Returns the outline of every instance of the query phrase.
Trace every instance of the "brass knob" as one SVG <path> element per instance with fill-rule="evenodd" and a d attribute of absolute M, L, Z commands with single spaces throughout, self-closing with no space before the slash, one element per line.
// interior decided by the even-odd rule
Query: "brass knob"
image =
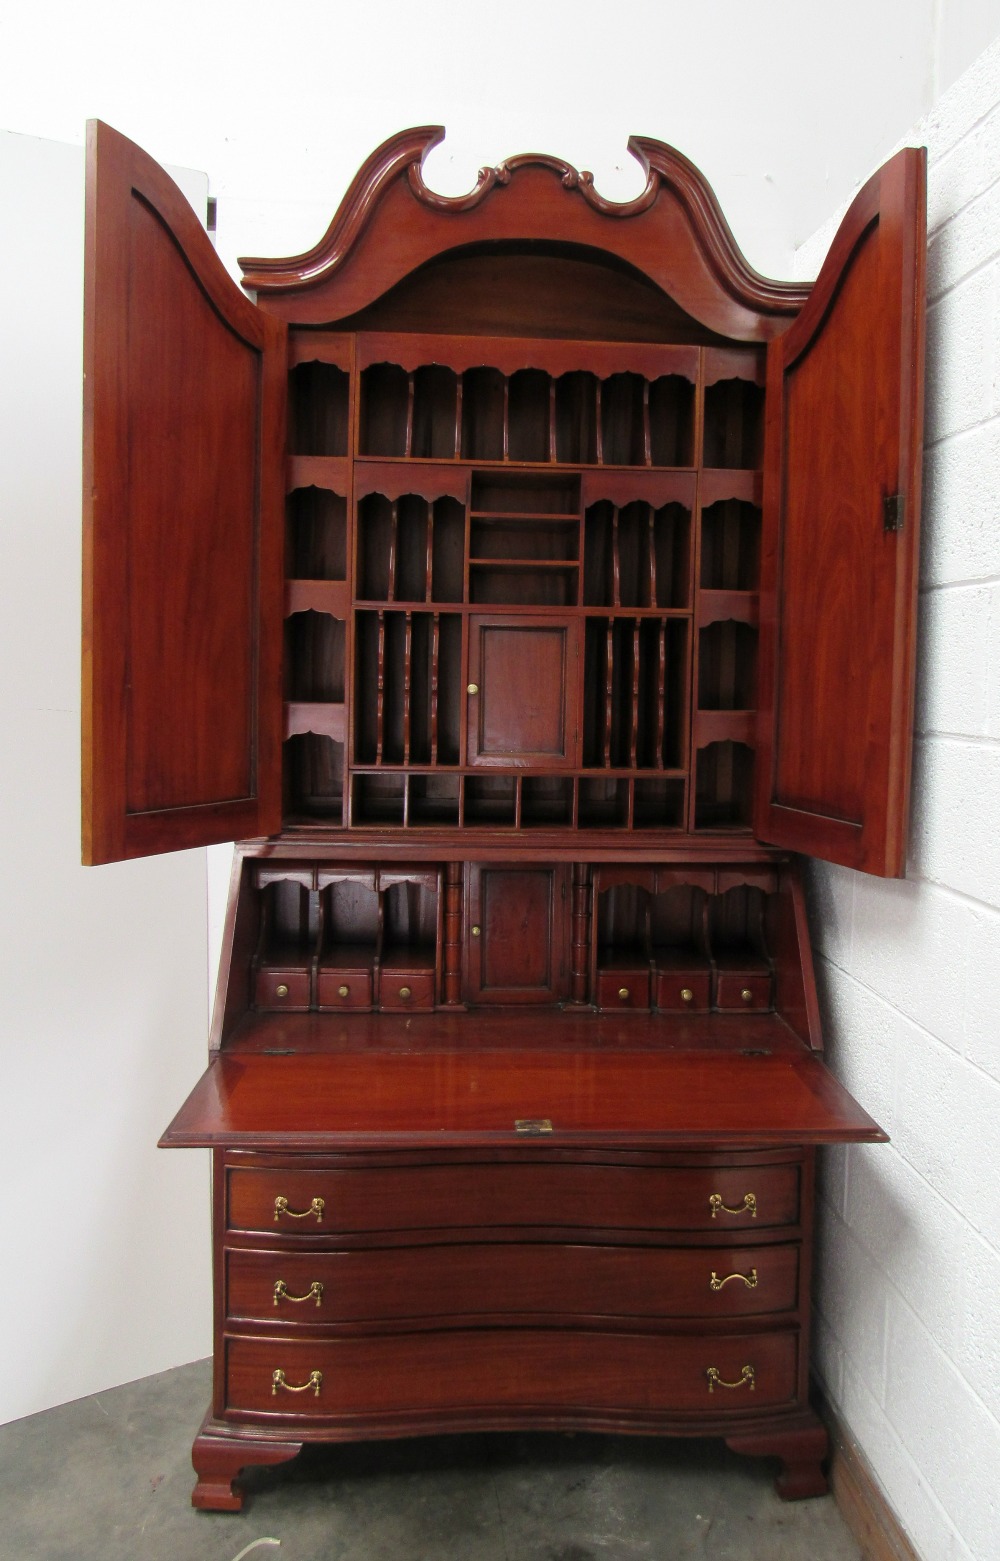
<path fill-rule="evenodd" d="M 687 987 L 681 989 L 680 995 L 681 999 L 684 1003 L 692 1003 L 694 996 L 693 990 Z"/>
<path fill-rule="evenodd" d="M 471 928 L 471 933 L 473 937 L 479 937 L 481 934 L 481 927 L 478 925 L 473 925 Z"/>
<path fill-rule="evenodd" d="M 349 985 L 343 984 L 338 987 L 338 995 L 343 998 L 349 996 Z"/>
<path fill-rule="evenodd" d="M 753 992 L 748 987 L 741 990 L 741 998 L 744 1003 L 749 1003 L 753 1001 Z"/>
<path fill-rule="evenodd" d="M 287 984 L 281 983 L 276 986 L 275 991 L 275 995 L 280 998 L 284 998 L 288 995 L 289 991 Z"/>
<path fill-rule="evenodd" d="M 629 998 L 630 994 L 629 988 L 624 986 L 618 989 L 618 995 L 621 1000 L 626 1000 Z"/>
<path fill-rule="evenodd" d="M 412 994 L 410 986 L 401 986 L 398 994 L 401 999 L 409 999 Z"/>
<path fill-rule="evenodd" d="M 472 695 L 478 694 L 479 690 L 479 685 L 475 683 L 469 683 L 467 686 L 467 694 Z"/>

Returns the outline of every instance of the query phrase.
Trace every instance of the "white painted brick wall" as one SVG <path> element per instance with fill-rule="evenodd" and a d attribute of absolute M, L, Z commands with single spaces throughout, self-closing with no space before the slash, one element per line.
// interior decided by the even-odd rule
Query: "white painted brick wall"
<path fill-rule="evenodd" d="M 913 822 L 907 880 L 887 883 L 818 863 L 811 871 L 812 912 L 831 1066 L 892 1135 L 890 1146 L 857 1146 L 827 1153 L 820 1180 L 819 1279 L 816 1298 L 816 1360 L 827 1390 L 856 1438 L 923 1561 L 996 1561 L 1000 1554 L 1000 982 L 1000 38 L 904 141 L 929 147 L 928 347 L 924 527 Z M 833 222 L 798 252 L 799 275 L 814 275 L 837 224 Z"/>

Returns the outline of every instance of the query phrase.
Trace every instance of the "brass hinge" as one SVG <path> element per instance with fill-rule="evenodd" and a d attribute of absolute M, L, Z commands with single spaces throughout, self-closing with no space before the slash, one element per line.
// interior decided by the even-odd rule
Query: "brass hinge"
<path fill-rule="evenodd" d="M 516 1119 L 514 1125 L 515 1132 L 522 1136 L 537 1136 L 554 1132 L 551 1119 Z"/>
<path fill-rule="evenodd" d="M 884 529 L 886 533 L 903 531 L 905 502 L 903 493 L 898 493 L 883 496 L 883 519 Z"/>

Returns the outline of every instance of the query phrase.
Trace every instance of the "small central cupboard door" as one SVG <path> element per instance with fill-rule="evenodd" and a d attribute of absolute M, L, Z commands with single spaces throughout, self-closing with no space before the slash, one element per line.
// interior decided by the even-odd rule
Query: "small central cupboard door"
<path fill-rule="evenodd" d="M 760 656 L 760 719 L 755 831 L 760 840 L 889 877 L 904 872 L 911 751 L 921 455 L 925 226 L 925 153 L 913 148 L 899 153 L 863 188 L 845 216 L 810 298 L 791 327 L 768 347 Z"/>
<path fill-rule="evenodd" d="M 206 234 L 172 180 L 140 149 L 102 123 L 88 129 L 85 271 L 83 806 L 83 860 L 94 863 L 276 832 L 280 827 L 282 564 L 286 328 L 250 304 L 226 273 Z"/>
<path fill-rule="evenodd" d="M 466 1001 L 472 1004 L 554 1004 L 568 998 L 569 877 L 567 867 L 516 867 L 470 864 L 467 870 L 466 959 Z"/>
<path fill-rule="evenodd" d="M 467 690 L 468 760 L 470 766 L 572 768 L 578 763 L 579 731 L 579 623 L 563 617 L 497 615 L 471 615 L 469 622 L 469 677 Z"/>

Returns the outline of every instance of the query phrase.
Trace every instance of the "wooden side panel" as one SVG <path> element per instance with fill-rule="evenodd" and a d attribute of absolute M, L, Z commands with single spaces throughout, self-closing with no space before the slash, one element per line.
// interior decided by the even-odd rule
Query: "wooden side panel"
<path fill-rule="evenodd" d="M 793 327 L 769 348 L 761 618 L 761 732 L 756 831 L 761 839 L 886 876 L 904 871 L 911 739 L 921 457 L 925 198 L 924 153 L 913 149 L 901 152 L 866 185 L 845 217 L 812 296 Z"/>
<path fill-rule="evenodd" d="M 230 281 L 203 231 L 172 181 L 144 153 L 106 126 L 93 124 L 89 132 L 85 299 L 84 860 L 97 862 L 272 832 L 280 826 L 281 650 L 285 328 L 249 305 Z"/>

